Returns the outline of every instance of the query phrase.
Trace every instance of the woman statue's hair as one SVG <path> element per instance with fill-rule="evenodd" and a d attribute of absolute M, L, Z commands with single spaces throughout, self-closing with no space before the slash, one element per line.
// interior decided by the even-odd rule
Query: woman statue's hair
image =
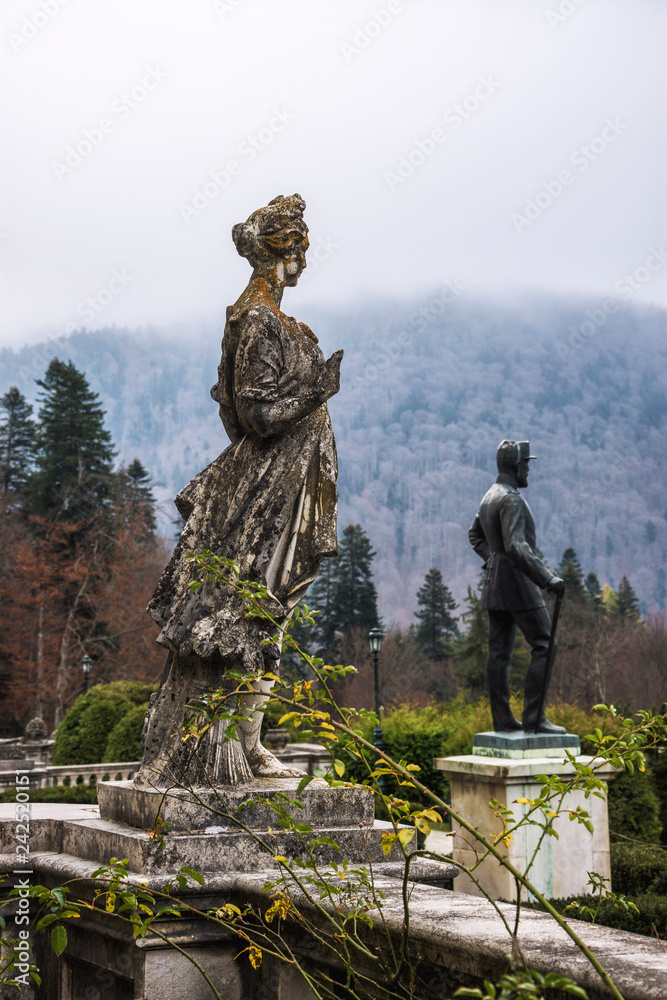
<path fill-rule="evenodd" d="M 253 267 L 286 255 L 295 244 L 302 242 L 307 236 L 308 228 L 302 217 L 306 206 L 304 201 L 298 193 L 288 197 L 280 196 L 273 199 L 268 205 L 253 212 L 246 222 L 237 224 L 232 228 L 232 236 L 238 253 L 249 261 Z"/>

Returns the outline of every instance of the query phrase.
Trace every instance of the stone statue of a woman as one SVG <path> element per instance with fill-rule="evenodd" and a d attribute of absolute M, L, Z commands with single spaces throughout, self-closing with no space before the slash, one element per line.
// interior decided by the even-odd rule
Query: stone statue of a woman
<path fill-rule="evenodd" d="M 187 553 L 207 550 L 237 562 L 241 578 L 265 584 L 274 600 L 273 613 L 281 621 L 294 608 L 316 576 L 322 558 L 337 552 L 336 505 L 337 462 L 335 444 L 326 401 L 338 391 L 342 350 L 326 360 L 311 329 L 280 311 L 284 286 L 295 286 L 305 267 L 308 241 L 303 199 L 297 194 L 290 197 L 279 196 L 232 229 L 236 250 L 254 267 L 250 282 L 236 303 L 228 309 L 217 382 L 211 391 L 230 441 L 229 447 L 183 489 L 174 502 L 187 523 L 149 604 L 148 613 L 162 627 L 157 641 L 170 650 L 159 693 L 153 696 L 144 732 L 144 758 L 135 784 L 163 787 L 177 768 L 196 784 L 202 776 L 186 758 L 187 748 L 178 731 L 187 715 L 186 702 L 222 685 L 225 671 L 234 668 L 257 674 L 276 669 L 276 648 L 261 642 L 267 636 L 255 619 L 248 619 L 235 593 L 228 587 L 210 584 L 192 592 L 193 569 Z M 250 780 L 254 777 L 302 774 L 283 765 L 259 743 L 262 713 L 257 711 L 237 728 L 238 740 L 222 741 L 220 724 L 210 729 L 198 752 L 210 778 L 221 785 Z M 255 697 L 245 696 L 246 709 L 265 701 L 268 686 L 257 680 Z"/>

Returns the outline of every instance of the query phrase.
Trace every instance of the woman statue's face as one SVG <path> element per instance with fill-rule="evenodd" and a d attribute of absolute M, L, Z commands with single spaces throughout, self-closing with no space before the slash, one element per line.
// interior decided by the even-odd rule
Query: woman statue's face
<path fill-rule="evenodd" d="M 288 286 L 295 286 L 307 265 L 306 258 L 306 252 L 309 246 L 308 236 L 304 236 L 302 240 L 294 244 L 287 255 L 283 258 L 284 268 L 284 284 Z"/>

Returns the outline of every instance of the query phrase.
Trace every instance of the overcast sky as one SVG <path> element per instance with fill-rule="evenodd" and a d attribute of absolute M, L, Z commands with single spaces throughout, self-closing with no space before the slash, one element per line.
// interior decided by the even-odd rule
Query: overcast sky
<path fill-rule="evenodd" d="M 660 0 L 218 0 L 3 0 L 0 12 L 4 99 L 3 204 L 0 222 L 3 280 L 2 343 L 15 345 L 76 327 L 215 319 L 238 296 L 250 272 L 231 244 L 230 228 L 277 194 L 302 193 L 311 232 L 310 270 L 284 306 L 298 314 L 300 303 L 343 304 L 386 295 L 416 298 L 450 279 L 480 290 L 521 294 L 534 290 L 588 295 L 592 305 L 610 295 L 667 305 L 667 213 L 664 182 L 667 175 L 667 4 Z"/>

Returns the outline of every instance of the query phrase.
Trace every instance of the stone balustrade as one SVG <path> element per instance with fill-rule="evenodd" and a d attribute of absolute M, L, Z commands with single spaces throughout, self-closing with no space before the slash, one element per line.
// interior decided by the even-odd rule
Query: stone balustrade
<path fill-rule="evenodd" d="M 98 764 L 51 766 L 33 771 L 32 774 L 39 775 L 39 783 L 38 787 L 42 788 L 68 784 L 72 785 L 81 784 L 87 785 L 110 780 L 131 780 L 139 769 L 140 761 L 133 762 L 121 762 Z"/>
<path fill-rule="evenodd" d="M 31 788 L 43 788 L 66 785 L 90 785 L 109 780 L 130 780 L 136 775 L 141 761 L 52 766 L 44 766 L 43 762 L 28 758 L 0 761 L 0 790 L 14 786 L 16 766 L 29 772 Z M 284 763 L 298 768 L 311 775 L 324 773 L 330 765 L 330 754 L 326 748 L 318 744 L 307 744 L 290 744 L 273 752 Z"/>

